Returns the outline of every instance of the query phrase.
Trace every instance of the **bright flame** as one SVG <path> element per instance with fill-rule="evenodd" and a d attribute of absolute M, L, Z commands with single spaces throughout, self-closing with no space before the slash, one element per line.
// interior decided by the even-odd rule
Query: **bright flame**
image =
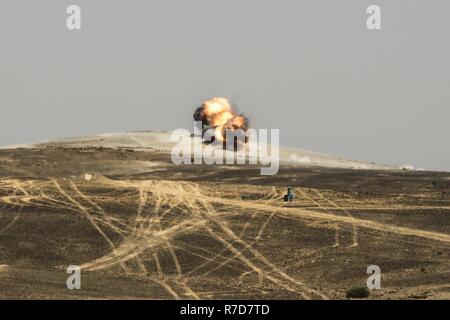
<path fill-rule="evenodd" d="M 204 102 L 201 107 L 197 109 L 194 115 L 194 119 L 198 121 L 202 121 L 203 129 L 208 128 L 215 128 L 215 138 L 220 141 L 224 141 L 226 137 L 226 130 L 236 130 L 241 129 L 246 131 L 248 127 L 247 119 L 243 116 L 235 113 L 230 103 L 226 98 L 216 97 L 212 99 Z"/>
<path fill-rule="evenodd" d="M 210 126 L 215 127 L 220 130 L 221 130 L 224 125 L 233 118 L 233 115 L 231 106 L 227 99 L 223 98 L 217 98 L 217 97 L 203 103 L 203 109 L 208 122 Z"/>

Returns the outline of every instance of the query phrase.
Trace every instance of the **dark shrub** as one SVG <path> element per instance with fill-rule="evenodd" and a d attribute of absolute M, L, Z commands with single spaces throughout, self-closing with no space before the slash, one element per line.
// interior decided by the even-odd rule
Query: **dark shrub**
<path fill-rule="evenodd" d="M 353 288 L 347 291 L 346 296 L 347 299 L 358 298 L 366 298 L 368 297 L 370 293 L 368 289 L 365 287 L 355 287 L 357 288 Z"/>

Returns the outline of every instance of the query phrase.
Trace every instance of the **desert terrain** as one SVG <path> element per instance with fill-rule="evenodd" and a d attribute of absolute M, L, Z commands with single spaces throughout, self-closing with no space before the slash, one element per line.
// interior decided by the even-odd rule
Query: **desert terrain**
<path fill-rule="evenodd" d="M 71 139 L 0 149 L 0 298 L 5 299 L 346 299 L 347 290 L 366 286 L 367 266 L 378 265 L 381 270 L 381 289 L 371 291 L 368 299 L 450 299 L 450 172 L 416 171 L 348 161 L 302 151 L 282 150 L 283 161 L 277 176 L 262 176 L 256 165 L 174 165 L 170 157 L 170 142 L 159 133 L 141 132 Z M 81 269 L 81 290 L 68 290 L 66 267 L 77 264 Z M 294 187 L 294 202 L 283 202 L 288 186 Z"/>

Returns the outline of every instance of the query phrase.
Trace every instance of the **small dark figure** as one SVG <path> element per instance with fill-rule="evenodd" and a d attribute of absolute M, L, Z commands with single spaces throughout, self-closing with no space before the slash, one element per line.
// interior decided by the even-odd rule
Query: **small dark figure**
<path fill-rule="evenodd" d="M 289 202 L 293 201 L 294 196 L 293 192 L 293 188 L 292 187 L 288 187 L 287 192 L 286 196 L 285 194 L 284 196 L 284 200 L 285 202 Z"/>

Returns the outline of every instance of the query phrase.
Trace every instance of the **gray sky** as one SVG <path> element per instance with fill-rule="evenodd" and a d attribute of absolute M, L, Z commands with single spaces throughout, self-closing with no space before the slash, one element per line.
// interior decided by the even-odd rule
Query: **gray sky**
<path fill-rule="evenodd" d="M 279 128 L 282 144 L 359 160 L 369 160 L 390 164 L 409 164 L 430 169 L 450 170 L 450 42 L 450 1 L 399 0 L 395 1 L 375 0 L 309 1 L 291 0 L 188 0 L 117 1 L 107 0 L 39 0 L 1 0 L 0 5 L 0 105 L 1 111 L 0 146 L 56 138 L 130 130 L 192 128 L 192 112 L 201 102 L 214 96 L 228 97 L 249 117 L 253 126 L 261 128 Z M 71 4 L 80 5 L 82 12 L 82 31 L 69 31 L 66 27 L 66 7 Z M 366 27 L 366 9 L 371 3 L 381 6 L 382 30 L 369 32 Z"/>

